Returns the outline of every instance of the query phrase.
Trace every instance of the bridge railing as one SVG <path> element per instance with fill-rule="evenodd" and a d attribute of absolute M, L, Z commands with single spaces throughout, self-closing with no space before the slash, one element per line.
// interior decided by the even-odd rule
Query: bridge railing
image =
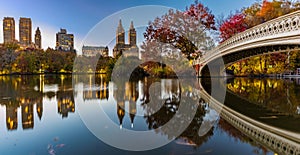
<path fill-rule="evenodd" d="M 196 60 L 194 64 L 200 64 L 213 57 L 214 57 L 223 52 L 238 46 L 240 46 L 254 42 L 262 41 L 274 38 L 278 38 L 288 36 L 295 34 L 300 33 L 300 11 L 296 11 L 289 14 L 284 15 L 256 26 L 246 30 L 243 32 L 237 34 L 225 41 L 212 50 L 208 51 L 204 53 L 201 61 L 201 58 Z"/>

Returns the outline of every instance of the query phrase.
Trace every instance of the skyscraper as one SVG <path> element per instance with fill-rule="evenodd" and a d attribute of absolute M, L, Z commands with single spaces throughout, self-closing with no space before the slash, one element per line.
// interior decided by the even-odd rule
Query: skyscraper
<path fill-rule="evenodd" d="M 3 37 L 4 43 L 14 42 L 15 40 L 15 23 L 14 18 L 10 17 L 4 17 L 3 22 Z"/>
<path fill-rule="evenodd" d="M 39 28 L 38 26 L 35 32 L 35 39 L 34 37 L 35 41 L 36 48 L 41 49 L 41 33 L 39 29 Z"/>
<path fill-rule="evenodd" d="M 27 46 L 31 45 L 32 39 L 32 25 L 31 20 L 32 19 L 28 18 L 21 17 L 19 21 L 19 41 L 21 46 Z"/>
<path fill-rule="evenodd" d="M 60 29 L 60 32 L 56 33 L 56 49 L 58 50 L 69 51 L 73 51 L 74 49 L 74 35 L 72 34 L 67 34 L 67 30 L 65 29 Z"/>

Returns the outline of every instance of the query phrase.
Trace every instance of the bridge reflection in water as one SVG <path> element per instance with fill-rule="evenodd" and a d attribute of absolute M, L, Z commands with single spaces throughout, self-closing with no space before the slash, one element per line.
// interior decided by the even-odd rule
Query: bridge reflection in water
<path fill-rule="evenodd" d="M 205 75 L 216 76 L 223 76 L 223 71 L 226 65 L 230 65 L 232 63 L 252 56 L 277 52 L 282 52 L 299 51 L 300 41 L 300 11 L 294 12 L 263 23 L 236 35 L 230 38 L 212 50 L 204 53 L 198 60 L 194 61 L 194 65 L 199 76 Z M 262 123 L 235 111 L 228 107 L 224 106 L 215 99 L 211 98 L 209 94 L 204 91 L 201 91 L 201 97 L 210 102 L 210 106 L 220 111 L 222 110 L 221 117 L 241 131 L 252 138 L 270 148 L 271 149 L 284 154 L 300 154 L 300 134 L 288 131 L 269 125 Z M 209 74 L 211 68 L 217 68 L 216 71 L 212 71 Z M 224 62 L 225 66 L 221 66 L 220 62 Z M 244 89 L 249 92 L 250 87 Z M 290 100 L 287 100 L 287 104 L 291 104 Z M 299 110 L 299 104 L 297 108 L 294 112 Z M 284 93 L 290 94 L 288 90 Z M 243 91 L 243 89 L 238 89 L 238 91 Z M 223 61 L 218 61 L 222 58 Z M 232 88 L 229 84 L 229 89 Z"/>
<path fill-rule="evenodd" d="M 300 130 L 299 128 L 300 124 L 299 120 L 300 116 L 299 115 L 298 110 L 300 106 L 299 102 L 293 103 L 298 106 L 291 105 L 290 108 L 295 108 L 290 111 L 296 115 L 298 122 L 294 122 L 296 129 L 297 127 L 297 132 L 293 132 L 273 126 L 269 125 L 253 119 L 238 112 L 221 103 L 213 98 L 205 91 L 201 91 L 201 97 L 207 101 L 209 101 L 209 105 L 214 109 L 221 112 L 220 116 L 237 129 L 255 141 L 256 141 L 267 147 L 275 152 L 286 154 L 298 155 L 300 152 Z M 256 92 L 251 92 L 251 89 L 252 88 L 236 88 L 230 84 L 228 84 L 227 87 L 230 91 L 235 90 L 239 90 L 240 93 L 243 91 L 247 90 L 247 94 L 251 97 L 251 93 L 255 93 Z M 266 84 L 266 79 L 247 79 L 253 82 L 244 83 L 244 87 L 254 87 L 251 84 L 255 85 L 256 81 Z M 224 79 L 220 78 L 220 85 L 223 85 L 225 87 Z M 234 82 L 238 83 L 246 79 L 234 79 Z M 278 112 L 282 114 L 282 109 L 277 109 Z M 273 83 L 279 82 L 283 82 L 278 80 Z M 288 115 L 292 113 L 284 112 Z M 263 87 L 267 85 L 258 85 Z M 253 88 L 252 89 L 253 90 L 257 91 L 257 89 Z M 273 79 L 268 79 L 269 82 Z M 241 95 L 238 92 L 237 96 Z M 262 102 L 265 99 L 261 98 Z M 228 103 L 228 100 L 224 101 Z M 280 124 L 283 126 L 286 124 Z M 239 103 L 233 103 L 236 104 L 241 104 Z M 274 95 L 273 93 L 269 95 Z M 288 98 L 291 96 L 287 96 Z"/>

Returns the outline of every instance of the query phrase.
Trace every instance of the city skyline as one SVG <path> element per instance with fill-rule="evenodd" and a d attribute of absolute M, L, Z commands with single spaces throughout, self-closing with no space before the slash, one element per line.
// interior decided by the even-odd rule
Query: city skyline
<path fill-rule="evenodd" d="M 35 31 L 35 33 L 32 29 L 32 22 L 31 18 L 25 17 L 20 17 L 19 20 L 19 26 L 18 24 L 19 32 L 19 37 L 17 40 L 16 35 L 16 27 L 17 27 L 15 23 L 14 17 L 4 17 L 3 20 L 3 43 L 0 43 L 1 44 L 11 43 L 15 43 L 17 44 L 23 49 L 29 48 L 42 49 L 42 35 L 40 30 L 38 26 Z M 74 51 L 74 34 L 69 34 L 66 29 L 60 28 L 60 31 L 56 33 L 56 37 L 55 48 L 56 50 L 65 51 Z"/>
<path fill-rule="evenodd" d="M 92 28 L 94 26 L 99 22 L 112 14 L 127 8 L 143 5 L 158 5 L 175 8 L 175 9 L 184 10 L 187 5 L 193 4 L 194 0 L 175 2 L 171 0 L 161 1 L 156 0 L 152 1 L 142 1 L 134 0 L 129 3 L 125 1 L 88 1 L 90 2 L 82 1 L 74 3 L 66 1 L 62 2 L 58 1 L 44 2 L 38 2 L 35 0 L 31 0 L 31 7 L 22 8 L 29 1 L 18 1 L 13 3 L 8 1 L 2 2 L 5 4 L 0 6 L 0 18 L 9 17 L 13 17 L 17 18 L 22 17 L 29 17 L 33 21 L 32 26 L 32 30 L 36 30 L 39 26 L 43 37 L 42 44 L 42 48 L 45 49 L 48 47 L 55 48 L 55 35 L 59 30 L 61 28 L 66 28 L 68 32 L 74 34 L 75 38 L 75 49 L 78 50 L 84 38 Z M 210 9 L 216 17 L 222 13 L 226 15 L 240 8 L 248 6 L 256 0 L 249 0 L 246 2 L 234 2 L 227 0 L 220 6 L 217 1 L 213 1 L 203 0 L 202 3 Z M 16 37 L 19 36 L 19 29 L 16 25 Z M 123 28 L 128 30 L 130 23 L 122 23 L 127 25 Z M 1 28 L 0 32 L 0 36 L 3 36 L 3 31 Z M 134 20 L 137 26 L 140 21 Z M 0 42 L 3 43 L 3 37 L 0 37 Z M 57 5 L 57 3 L 63 3 L 67 5 Z M 115 34 L 115 28 L 110 31 Z M 64 6 L 73 6 L 65 9 Z M 146 23 L 151 19 L 145 19 Z M 1 19 L 0 25 L 4 25 L 3 24 Z M 17 26 L 19 21 L 15 21 Z M 229 8 L 226 10 L 222 9 L 224 8 Z M 139 35 L 138 38 L 143 39 Z M 156 17 L 154 14 L 152 17 Z"/>

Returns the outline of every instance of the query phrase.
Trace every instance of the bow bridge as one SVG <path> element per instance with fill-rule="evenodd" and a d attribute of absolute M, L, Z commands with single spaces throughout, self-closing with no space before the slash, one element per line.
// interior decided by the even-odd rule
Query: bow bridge
<path fill-rule="evenodd" d="M 296 50 L 300 51 L 300 10 L 292 13 L 288 14 L 266 22 L 249 29 L 230 38 L 217 46 L 217 47 L 210 51 L 206 51 L 200 58 L 194 61 L 194 65 L 198 76 L 205 75 L 208 73 L 212 76 L 222 76 L 226 67 L 235 62 L 253 56 L 273 53 L 294 51 Z M 201 90 L 201 96 L 205 101 L 209 101 L 209 106 L 219 112 L 222 118 L 249 137 L 257 142 L 278 153 L 283 154 L 299 155 L 300 151 L 300 139 L 299 133 L 295 133 L 262 123 L 257 121 L 229 108 L 214 98 L 203 89 Z"/>
<path fill-rule="evenodd" d="M 219 71 L 209 74 L 211 75 L 221 76 L 225 68 L 225 67 L 239 60 L 247 58 L 252 56 L 272 53 L 279 52 L 285 52 L 289 50 L 300 50 L 300 10 L 295 12 L 291 13 L 266 22 L 249 29 L 234 36 L 225 41 L 212 50 L 204 53 L 202 57 L 194 61 L 194 65 L 196 69 L 197 75 L 202 75 L 203 71 L 212 70 L 212 67 L 217 69 Z"/>

